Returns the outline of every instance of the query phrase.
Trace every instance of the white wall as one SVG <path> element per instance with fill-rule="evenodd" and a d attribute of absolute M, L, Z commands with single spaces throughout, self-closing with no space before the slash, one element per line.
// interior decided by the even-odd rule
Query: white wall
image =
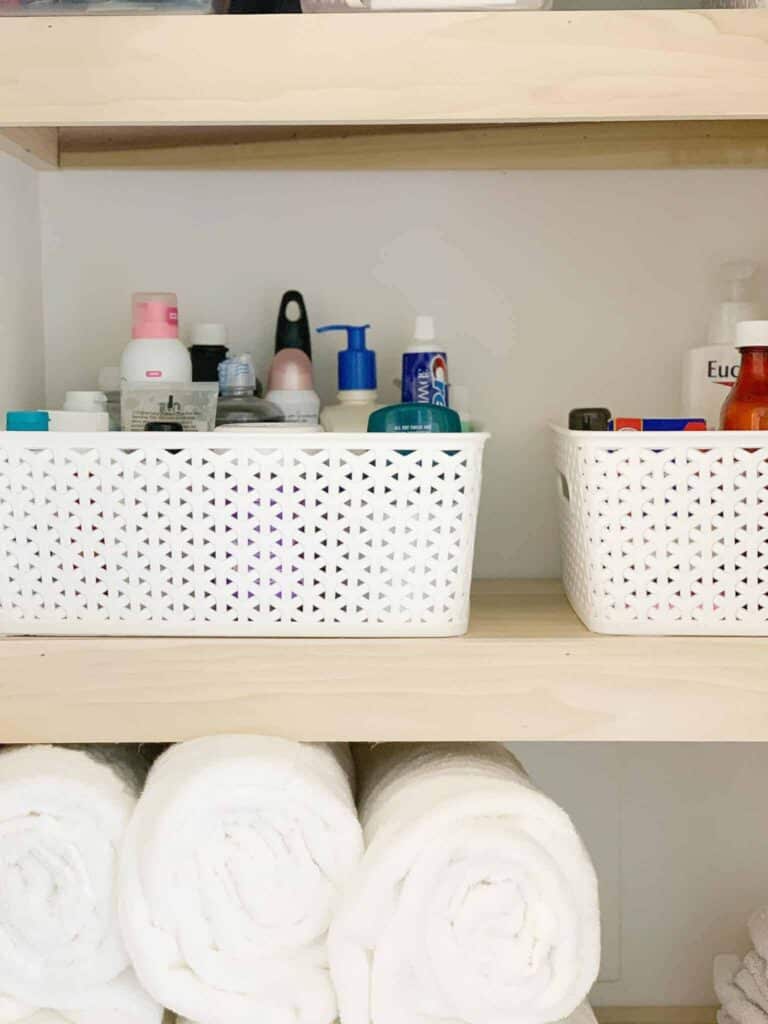
<path fill-rule="evenodd" d="M 525 743 L 511 746 L 537 782 L 570 812 L 597 864 L 605 930 L 603 976 L 618 979 L 598 983 L 592 996 L 599 1005 L 714 1004 L 711 976 L 712 957 L 719 952 L 744 953 L 747 948 L 746 919 L 753 910 L 768 903 L 768 816 L 764 813 L 768 758 L 768 744 L 689 744 L 633 743 L 629 744 Z"/>
<path fill-rule="evenodd" d="M 680 354 L 703 337 L 714 290 L 713 274 L 721 260 L 743 255 L 768 261 L 768 171 L 483 173 L 66 172 L 41 178 L 48 368 L 51 401 L 58 402 L 66 388 L 91 385 L 100 366 L 117 360 L 128 331 L 130 292 L 142 289 L 176 289 L 183 323 L 218 318 L 230 325 L 234 347 L 252 349 L 266 368 L 280 294 L 290 286 L 304 290 L 313 323 L 371 320 L 385 399 L 396 397 L 391 385 L 415 312 L 435 312 L 449 351 L 453 379 L 470 385 L 475 412 L 495 435 L 488 454 L 477 562 L 478 576 L 556 576 L 558 561 L 547 423 L 576 405 L 608 404 L 622 414 L 670 415 L 678 411 Z M 319 389 L 328 400 L 334 391 L 335 342 L 316 338 Z"/>
<path fill-rule="evenodd" d="M 11 157 L 0 153 L 0 415 L 3 430 L 5 413 L 8 409 L 36 407 L 44 401 L 44 358 L 41 279 L 41 249 L 38 195 L 39 174 Z"/>

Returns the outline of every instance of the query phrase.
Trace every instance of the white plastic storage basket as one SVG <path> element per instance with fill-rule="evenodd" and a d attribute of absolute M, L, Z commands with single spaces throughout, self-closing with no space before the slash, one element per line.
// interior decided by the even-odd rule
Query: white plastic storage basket
<path fill-rule="evenodd" d="M 615 433 L 568 431 L 555 427 L 564 585 L 574 610 L 591 630 L 602 633 L 631 634 L 768 635 L 768 433 L 713 432 Z"/>
<path fill-rule="evenodd" d="M 485 435 L 277 435 L 261 437 L 221 434 L 60 434 L 0 433 L 0 628 L 4 633 L 116 635 L 347 636 L 458 635 L 467 629 L 473 550 Z"/>

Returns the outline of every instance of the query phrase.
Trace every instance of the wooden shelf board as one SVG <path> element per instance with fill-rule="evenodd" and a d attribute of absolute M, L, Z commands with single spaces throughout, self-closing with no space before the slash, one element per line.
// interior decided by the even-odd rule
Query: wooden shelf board
<path fill-rule="evenodd" d="M 60 134 L 60 163 L 63 168 L 368 170 L 373 169 L 422 170 L 601 169 L 707 167 L 768 167 L 768 123 L 761 121 L 718 121 L 608 122 L 598 123 L 454 126 L 338 127 L 323 126 L 266 128 L 252 126 L 63 128 Z"/>
<path fill-rule="evenodd" d="M 497 739 L 516 740 L 768 740 L 768 638 L 725 638 L 603 637 L 591 634 L 579 623 L 555 582 L 499 582 L 477 585 L 470 633 L 461 639 L 210 640 L 138 638 L 7 638 L 0 641 L 0 742 L 171 741 L 213 732 L 256 731 L 309 740 Z"/>
<path fill-rule="evenodd" d="M 599 1024 L 715 1024 L 717 1007 L 710 1006 L 607 1006 L 593 1008 Z M 163 1024 L 177 1024 L 182 1020 L 166 1010 Z"/>
<path fill-rule="evenodd" d="M 166 125 L 331 125 L 470 124 L 768 118 L 768 10 L 699 10 L 368 14 L 364 16 L 252 17 L 149 16 L 73 18 L 5 18 L 0 33 L 0 125 L 27 127 Z"/>

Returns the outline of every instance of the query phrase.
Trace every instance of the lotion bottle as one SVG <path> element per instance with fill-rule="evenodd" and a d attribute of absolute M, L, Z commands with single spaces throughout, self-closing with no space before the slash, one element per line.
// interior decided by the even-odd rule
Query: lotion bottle
<path fill-rule="evenodd" d="M 318 328 L 318 333 L 333 331 L 347 331 L 347 348 L 338 353 L 338 404 L 324 407 L 320 417 L 320 423 L 327 432 L 367 432 L 370 414 L 380 407 L 378 403 L 376 359 L 375 353 L 366 347 L 366 331 L 370 325 L 355 326 L 351 325 L 331 325 Z"/>
<path fill-rule="evenodd" d="M 178 312 L 176 295 L 172 293 L 136 293 L 133 297 L 133 316 L 132 339 L 123 351 L 121 363 L 121 379 L 123 384 L 169 381 L 175 383 L 190 383 L 192 379 L 192 366 L 189 352 L 178 338 Z"/>
<path fill-rule="evenodd" d="M 721 408 L 738 376 L 741 358 L 736 342 L 736 327 L 739 322 L 759 319 L 758 305 L 750 299 L 756 264 L 747 260 L 725 263 L 721 269 L 725 299 L 714 309 L 710 324 L 708 344 L 691 349 L 686 355 L 683 372 L 683 415 L 688 418 L 704 418 L 709 429 L 718 429 Z"/>

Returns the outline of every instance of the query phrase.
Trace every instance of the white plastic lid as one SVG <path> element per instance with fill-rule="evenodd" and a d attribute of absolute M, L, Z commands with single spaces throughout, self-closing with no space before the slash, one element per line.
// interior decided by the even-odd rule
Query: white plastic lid
<path fill-rule="evenodd" d="M 227 347 L 227 329 L 225 325 L 220 323 L 198 323 L 193 326 L 191 334 L 191 345 L 214 345 Z"/>
<path fill-rule="evenodd" d="M 736 344 L 738 348 L 753 347 L 768 347 L 768 320 L 750 320 L 738 323 L 736 330 Z"/>
<path fill-rule="evenodd" d="M 103 367 L 99 372 L 98 377 L 98 385 L 102 392 L 116 392 L 121 390 L 121 368 L 117 366 Z"/>
<path fill-rule="evenodd" d="M 429 315 L 418 315 L 415 320 L 414 335 L 414 341 L 421 342 L 429 342 L 434 341 L 436 337 L 435 320 L 433 316 Z"/>
<path fill-rule="evenodd" d="M 70 412 L 102 412 L 106 411 L 107 403 L 107 395 L 100 391 L 68 391 L 65 395 L 63 410 Z"/>
<path fill-rule="evenodd" d="M 224 424 L 215 428 L 216 432 L 243 433 L 257 434 L 264 433 L 293 433 L 300 434 L 324 432 L 323 427 L 317 424 L 313 424 L 290 422 L 258 422 L 260 423 Z"/>

